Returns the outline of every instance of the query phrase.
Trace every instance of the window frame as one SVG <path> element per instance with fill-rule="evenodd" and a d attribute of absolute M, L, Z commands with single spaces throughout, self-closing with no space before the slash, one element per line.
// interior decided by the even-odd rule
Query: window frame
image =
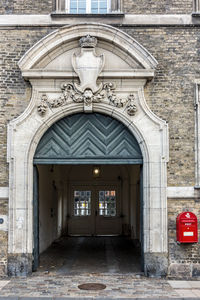
<path fill-rule="evenodd" d="M 107 2 L 107 12 L 105 13 L 97 12 L 99 13 L 92 13 L 91 10 L 91 0 L 85 0 L 86 2 L 86 12 L 84 13 L 71 13 L 70 10 L 70 0 L 54 0 L 55 14 L 59 15 L 59 14 L 74 15 L 76 16 L 81 15 L 115 15 L 117 14 L 121 15 L 122 14 L 121 9 L 121 0 L 106 0 Z M 52 13 L 53 14 L 54 16 L 54 13 Z"/>
<path fill-rule="evenodd" d="M 75 14 L 93 14 L 91 10 L 91 4 L 92 0 L 85 0 L 86 2 L 86 12 L 82 13 L 77 12 L 75 13 L 70 12 L 70 4 L 71 0 L 65 0 L 65 9 L 66 13 Z M 104 13 L 109 13 L 110 11 L 110 5 L 111 1 L 110 0 L 106 0 L 107 4 L 107 12 Z M 97 14 L 103 14 L 100 12 L 96 12 L 98 13 L 94 13 Z M 97 0 L 98 2 L 101 0 Z M 99 6 L 98 9 L 99 11 Z M 79 0 L 75 0 L 77 1 Z"/>

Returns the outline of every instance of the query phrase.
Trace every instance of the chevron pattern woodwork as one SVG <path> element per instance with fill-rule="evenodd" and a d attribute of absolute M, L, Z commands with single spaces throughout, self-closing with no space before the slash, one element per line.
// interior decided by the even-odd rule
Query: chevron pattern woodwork
<path fill-rule="evenodd" d="M 55 160 L 61 160 L 67 163 L 74 159 L 76 161 L 85 159 L 85 163 L 93 162 L 90 160 L 94 158 L 96 163 L 98 159 L 106 163 L 108 159 L 113 161 L 117 159 L 136 161 L 142 160 L 142 155 L 138 144 L 135 138 L 123 124 L 116 120 L 108 116 L 96 113 L 91 114 L 78 114 L 63 118 L 51 126 L 42 138 L 36 150 L 34 159 L 35 163 L 40 162 L 41 163 L 47 161 L 50 163 L 51 158 L 55 163 Z"/>

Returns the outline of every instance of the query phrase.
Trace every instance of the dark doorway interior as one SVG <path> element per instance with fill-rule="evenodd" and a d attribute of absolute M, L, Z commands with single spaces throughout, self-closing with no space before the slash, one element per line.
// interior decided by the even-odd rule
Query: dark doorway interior
<path fill-rule="evenodd" d="M 141 170 L 140 165 L 97 165 L 100 170 L 100 175 L 95 177 L 93 171 L 97 166 L 89 165 L 38 165 L 39 190 L 38 197 L 38 215 L 35 215 L 35 224 L 38 224 L 38 231 L 34 230 L 38 242 L 34 244 L 39 246 L 39 270 L 36 266 L 33 270 L 54 272 L 64 274 L 92 272 L 109 273 L 139 273 L 142 269 L 142 258 L 140 258 L 142 248 L 141 213 L 141 197 L 140 178 Z"/>

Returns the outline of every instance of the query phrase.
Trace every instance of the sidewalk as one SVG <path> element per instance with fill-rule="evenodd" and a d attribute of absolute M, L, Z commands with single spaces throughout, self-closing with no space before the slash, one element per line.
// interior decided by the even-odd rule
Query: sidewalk
<path fill-rule="evenodd" d="M 62 276 L 49 273 L 47 274 L 35 274 L 26 278 L 18 278 L 4 279 L 0 280 L 0 300 L 7 299 L 13 300 L 26 299 L 38 300 L 41 299 L 50 300 L 54 299 L 58 300 L 71 299 L 99 299 L 97 300 L 108 299 L 155 299 L 200 299 L 200 281 L 178 281 L 163 279 L 147 278 L 139 275 L 129 274 L 109 274 L 95 273 L 91 274 L 87 273 L 79 275 L 66 275 Z M 106 285 L 106 289 L 97 291 L 90 291 L 80 290 L 77 286 L 84 283 L 101 283 Z"/>

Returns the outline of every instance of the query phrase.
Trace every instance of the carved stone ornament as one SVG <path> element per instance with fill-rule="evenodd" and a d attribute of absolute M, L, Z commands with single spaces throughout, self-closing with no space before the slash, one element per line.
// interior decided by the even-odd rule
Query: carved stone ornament
<path fill-rule="evenodd" d="M 40 104 L 38 106 L 38 110 L 39 114 L 44 115 L 48 107 L 47 102 L 48 104 L 48 99 L 46 94 L 43 94 L 41 98 Z"/>
<path fill-rule="evenodd" d="M 87 89 L 82 93 L 77 90 L 75 85 L 65 83 L 61 85 L 62 94 L 59 98 L 55 99 L 49 100 L 46 94 L 42 95 L 40 103 L 38 106 L 38 112 L 42 115 L 44 115 L 48 108 L 48 107 L 55 108 L 66 105 L 71 101 L 78 103 L 84 103 L 85 110 L 92 110 L 92 104 L 100 102 L 103 100 L 105 101 L 109 101 L 109 104 L 119 108 L 126 106 L 126 111 L 130 116 L 134 116 L 137 110 L 135 103 L 135 96 L 131 93 L 127 98 L 121 99 L 114 93 L 115 87 L 113 83 L 106 83 L 102 85 L 102 89 L 97 93 L 93 93 L 91 89 Z"/>
<path fill-rule="evenodd" d="M 122 99 L 117 96 L 114 91 L 116 86 L 111 82 L 97 85 L 97 79 L 99 75 L 103 68 L 105 59 L 103 55 L 97 56 L 95 52 L 95 47 L 97 43 L 97 39 L 88 35 L 86 37 L 82 37 L 79 42 L 81 48 L 81 52 L 79 55 L 73 54 L 72 60 L 72 64 L 76 73 L 79 75 L 80 85 L 76 84 L 64 83 L 61 85 L 62 95 L 56 99 L 49 100 L 46 94 L 42 95 L 40 102 L 38 106 L 38 110 L 39 114 L 44 115 L 48 108 L 49 107 L 54 108 L 59 107 L 65 105 L 70 101 L 78 103 L 84 103 L 84 110 L 89 112 L 92 111 L 92 104 L 107 100 L 109 104 L 119 108 L 126 106 L 126 111 L 130 116 L 134 116 L 137 110 L 135 103 L 134 95 L 129 95 L 126 99 Z"/>
<path fill-rule="evenodd" d="M 130 94 L 128 98 L 127 112 L 130 116 L 134 116 L 137 111 L 137 106 L 135 104 L 135 98 L 133 94 Z"/>
<path fill-rule="evenodd" d="M 81 92 L 83 93 L 86 89 L 90 89 L 94 94 L 102 88 L 102 84 L 101 83 L 98 87 L 97 83 L 97 79 L 103 68 L 105 63 L 105 59 L 104 55 L 102 55 L 98 56 L 95 51 L 95 47 L 97 43 L 97 39 L 95 37 L 91 37 L 90 35 L 85 36 L 87 37 L 82 37 L 79 42 L 79 43 L 81 47 L 81 51 L 78 55 L 74 53 L 72 57 L 72 63 L 74 70 L 77 74 L 79 77 L 80 81 L 80 85 L 75 84 L 76 89 Z"/>

